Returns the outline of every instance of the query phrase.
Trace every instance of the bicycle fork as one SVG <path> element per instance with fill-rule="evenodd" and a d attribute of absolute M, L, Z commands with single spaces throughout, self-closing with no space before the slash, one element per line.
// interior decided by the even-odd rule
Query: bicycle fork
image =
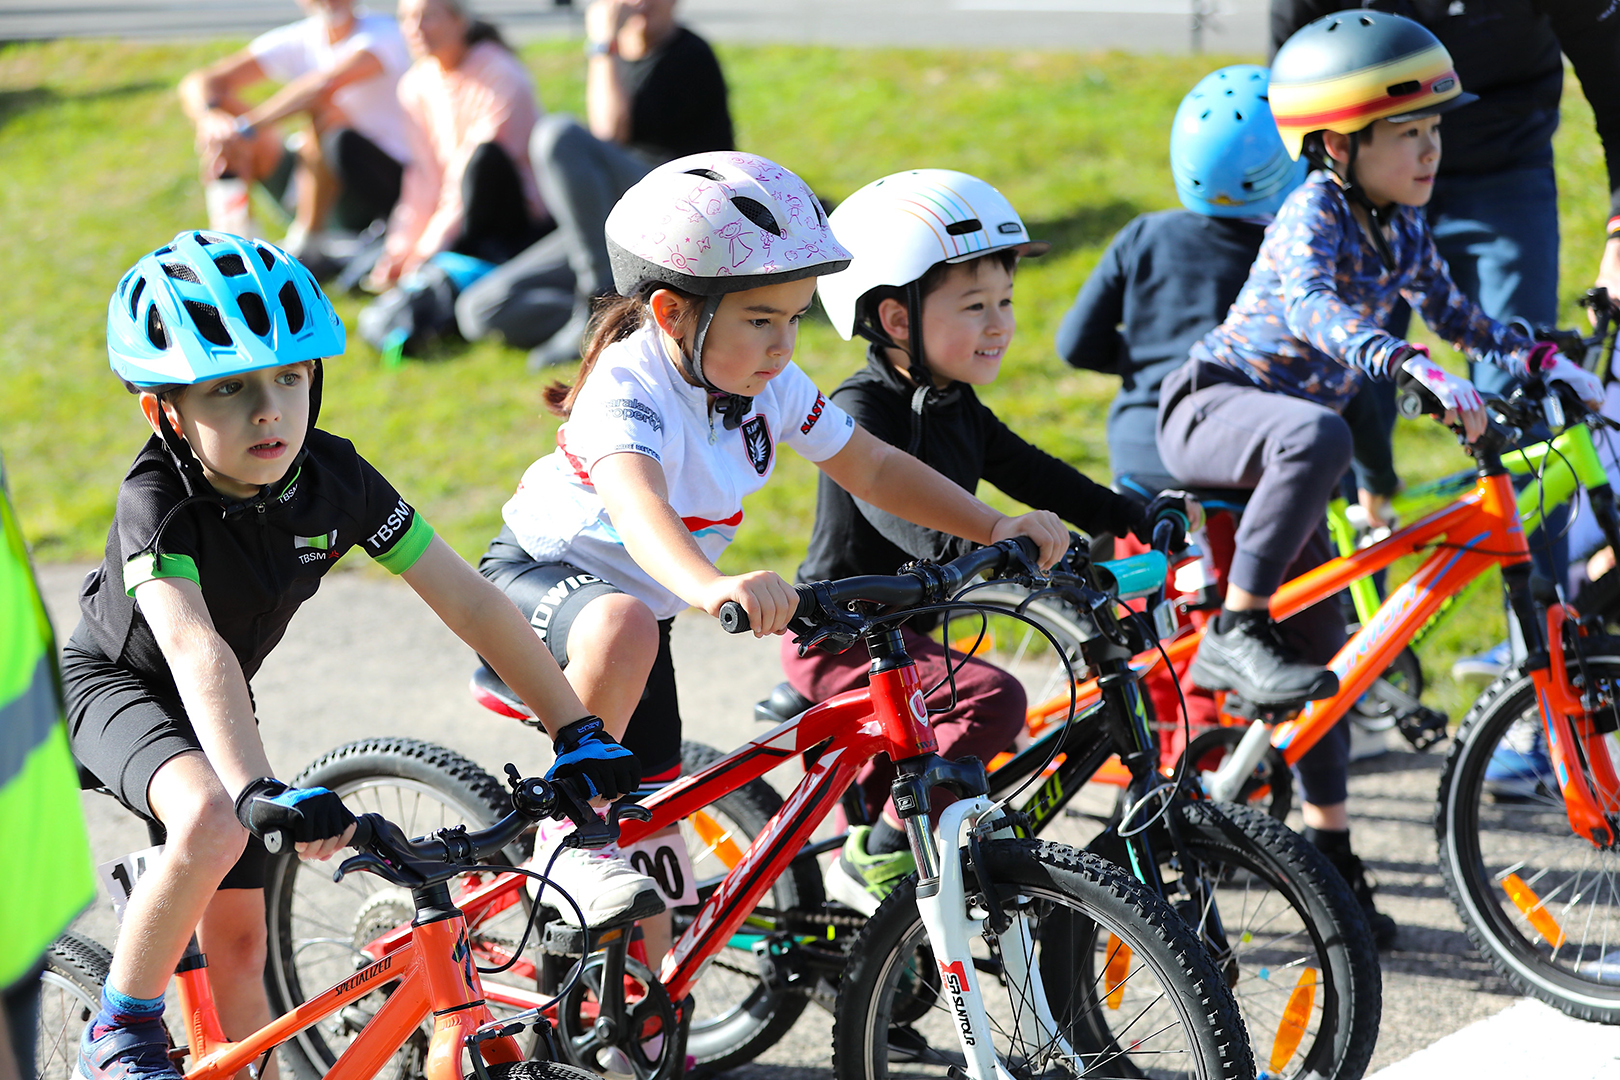
<path fill-rule="evenodd" d="M 893 788 L 901 814 L 918 872 L 917 905 L 940 974 L 941 989 L 956 1020 L 957 1033 L 965 1061 L 965 1074 L 975 1080 L 1014 1080 L 997 1057 L 991 1036 L 992 1028 L 971 946 L 974 935 L 993 933 L 1003 962 L 1001 977 L 1027 999 L 1016 1018 L 1017 1036 L 1030 1051 L 1048 1047 L 1053 1054 L 1068 1058 L 1075 1056 L 1053 1017 L 1034 953 L 1034 943 L 1024 919 L 1008 919 L 999 912 L 1000 900 L 978 859 L 973 860 L 986 907 L 970 910 L 962 849 L 976 847 L 979 834 L 997 839 L 1014 837 L 1014 830 L 1005 819 L 990 830 L 981 821 L 999 808 L 983 793 L 964 798 L 943 809 L 937 829 L 930 830 L 926 797 L 918 799 L 942 768 L 975 768 L 982 782 L 983 769 L 974 758 L 948 764 L 935 758 L 931 769 L 910 771 L 903 766 Z"/>

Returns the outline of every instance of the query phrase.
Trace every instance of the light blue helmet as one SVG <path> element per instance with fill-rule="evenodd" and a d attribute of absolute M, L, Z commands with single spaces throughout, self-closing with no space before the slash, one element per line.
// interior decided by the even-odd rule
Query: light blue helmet
<path fill-rule="evenodd" d="M 1308 165 L 1294 160 L 1286 150 L 1273 119 L 1268 99 L 1269 70 L 1255 65 L 1234 65 L 1207 74 L 1182 101 L 1174 117 L 1170 142 L 1171 171 L 1180 200 L 1188 210 L 1215 217 L 1261 217 L 1275 214 L 1287 194 L 1303 180 Z"/>
<path fill-rule="evenodd" d="M 122 278 L 108 303 L 107 344 L 112 371 L 138 389 L 186 385 L 244 372 L 339 355 L 345 351 L 346 333 L 341 320 L 312 276 L 300 263 L 272 244 L 219 232 L 187 230 L 138 261 Z"/>

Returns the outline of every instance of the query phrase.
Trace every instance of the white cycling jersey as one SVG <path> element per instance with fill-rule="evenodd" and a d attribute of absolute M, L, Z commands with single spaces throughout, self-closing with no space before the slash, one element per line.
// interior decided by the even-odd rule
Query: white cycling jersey
<path fill-rule="evenodd" d="M 845 446 L 853 431 L 853 419 L 826 398 L 795 364 L 790 363 L 753 400 L 752 409 L 739 427 L 728 431 L 710 408 L 708 391 L 687 383 L 664 351 L 658 330 L 650 324 L 603 351 L 576 399 L 570 417 L 557 432 L 557 451 L 533 463 L 503 510 L 504 520 L 525 550 L 538 561 L 572 563 L 646 603 L 660 620 L 672 617 L 688 605 L 645 572 L 628 554 L 590 478 L 597 461 L 616 453 L 639 453 L 662 464 L 671 504 L 707 557 L 715 561 L 734 537 L 743 517 L 742 500 L 765 485 L 775 465 L 777 449 L 786 444 L 814 463 L 828 459 Z"/>

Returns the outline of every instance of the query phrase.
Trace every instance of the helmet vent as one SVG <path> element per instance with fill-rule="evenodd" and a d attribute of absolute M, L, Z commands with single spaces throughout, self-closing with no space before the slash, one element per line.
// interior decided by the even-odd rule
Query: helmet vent
<path fill-rule="evenodd" d="M 201 246 L 206 246 L 215 243 L 215 239 L 204 233 L 199 232 L 194 234 L 195 241 Z"/>
<path fill-rule="evenodd" d="M 732 202 L 742 214 L 759 227 L 779 237 L 786 235 L 768 208 L 758 201 L 746 196 L 734 196 Z"/>
<path fill-rule="evenodd" d="M 170 345 L 168 333 L 156 304 L 149 307 L 146 322 L 146 336 L 155 348 L 162 350 L 168 349 Z"/>
<path fill-rule="evenodd" d="M 1409 80 L 1386 87 L 1386 94 L 1391 97 L 1400 97 L 1418 92 L 1421 88 L 1421 83 L 1417 80 Z"/>
<path fill-rule="evenodd" d="M 218 309 L 212 305 L 196 301 L 187 300 L 183 303 L 196 324 L 199 331 L 205 339 L 216 346 L 227 347 L 233 344 L 231 337 L 222 320 Z"/>
<path fill-rule="evenodd" d="M 702 177 L 714 181 L 724 181 L 723 175 L 711 169 L 700 169 L 687 170 L 687 174 Z"/>
<path fill-rule="evenodd" d="M 958 236 L 974 232 L 983 231 L 984 227 L 980 220 L 976 218 L 970 218 L 962 221 L 952 223 L 947 225 L 945 230 L 948 235 Z"/>
<path fill-rule="evenodd" d="M 152 257 L 160 257 L 165 255 L 172 254 L 172 246 L 165 246 L 156 250 L 152 253 Z"/>
<path fill-rule="evenodd" d="M 274 257 L 268 249 L 262 246 L 255 245 L 255 249 L 268 271 L 275 269 L 275 261 Z"/>
<path fill-rule="evenodd" d="M 129 304 L 131 319 L 137 318 L 136 310 L 140 299 L 143 294 L 146 283 L 144 277 L 137 279 L 130 295 Z"/>
<path fill-rule="evenodd" d="M 271 326 L 271 321 L 263 301 L 257 293 L 249 291 L 237 295 L 237 302 L 245 322 L 253 333 L 262 337 L 269 333 Z"/>
<path fill-rule="evenodd" d="M 247 268 L 240 255 L 230 253 L 221 256 L 215 260 L 215 264 L 222 274 L 226 276 L 239 276 L 247 273 Z"/>
<path fill-rule="evenodd" d="M 305 323 L 305 309 L 295 285 L 289 281 L 283 285 L 278 294 L 279 299 L 287 319 L 289 330 L 294 334 L 299 333 Z"/>
<path fill-rule="evenodd" d="M 195 284 L 200 283 L 200 279 L 194 270 L 189 266 L 182 263 L 163 263 L 163 267 L 165 274 L 171 278 Z"/>

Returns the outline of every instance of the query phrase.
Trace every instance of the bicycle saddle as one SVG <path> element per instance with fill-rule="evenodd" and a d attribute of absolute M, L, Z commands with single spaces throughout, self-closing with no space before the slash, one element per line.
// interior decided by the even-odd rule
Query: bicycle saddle
<path fill-rule="evenodd" d="M 1245 508 L 1253 493 L 1253 489 L 1233 488 L 1198 487 L 1186 485 L 1181 488 L 1197 500 L 1204 508 L 1207 514 L 1223 511 L 1239 513 Z"/>
<path fill-rule="evenodd" d="M 816 703 L 794 689 L 790 683 L 784 681 L 775 686 L 767 698 L 756 703 L 753 716 L 757 722 L 773 725 L 784 723 L 808 709 Z"/>
<path fill-rule="evenodd" d="M 492 669 L 481 663 L 475 670 L 469 682 L 469 690 L 476 701 L 485 708 L 500 715 L 514 718 L 531 725 L 538 725 L 538 721 L 532 712 Z"/>

